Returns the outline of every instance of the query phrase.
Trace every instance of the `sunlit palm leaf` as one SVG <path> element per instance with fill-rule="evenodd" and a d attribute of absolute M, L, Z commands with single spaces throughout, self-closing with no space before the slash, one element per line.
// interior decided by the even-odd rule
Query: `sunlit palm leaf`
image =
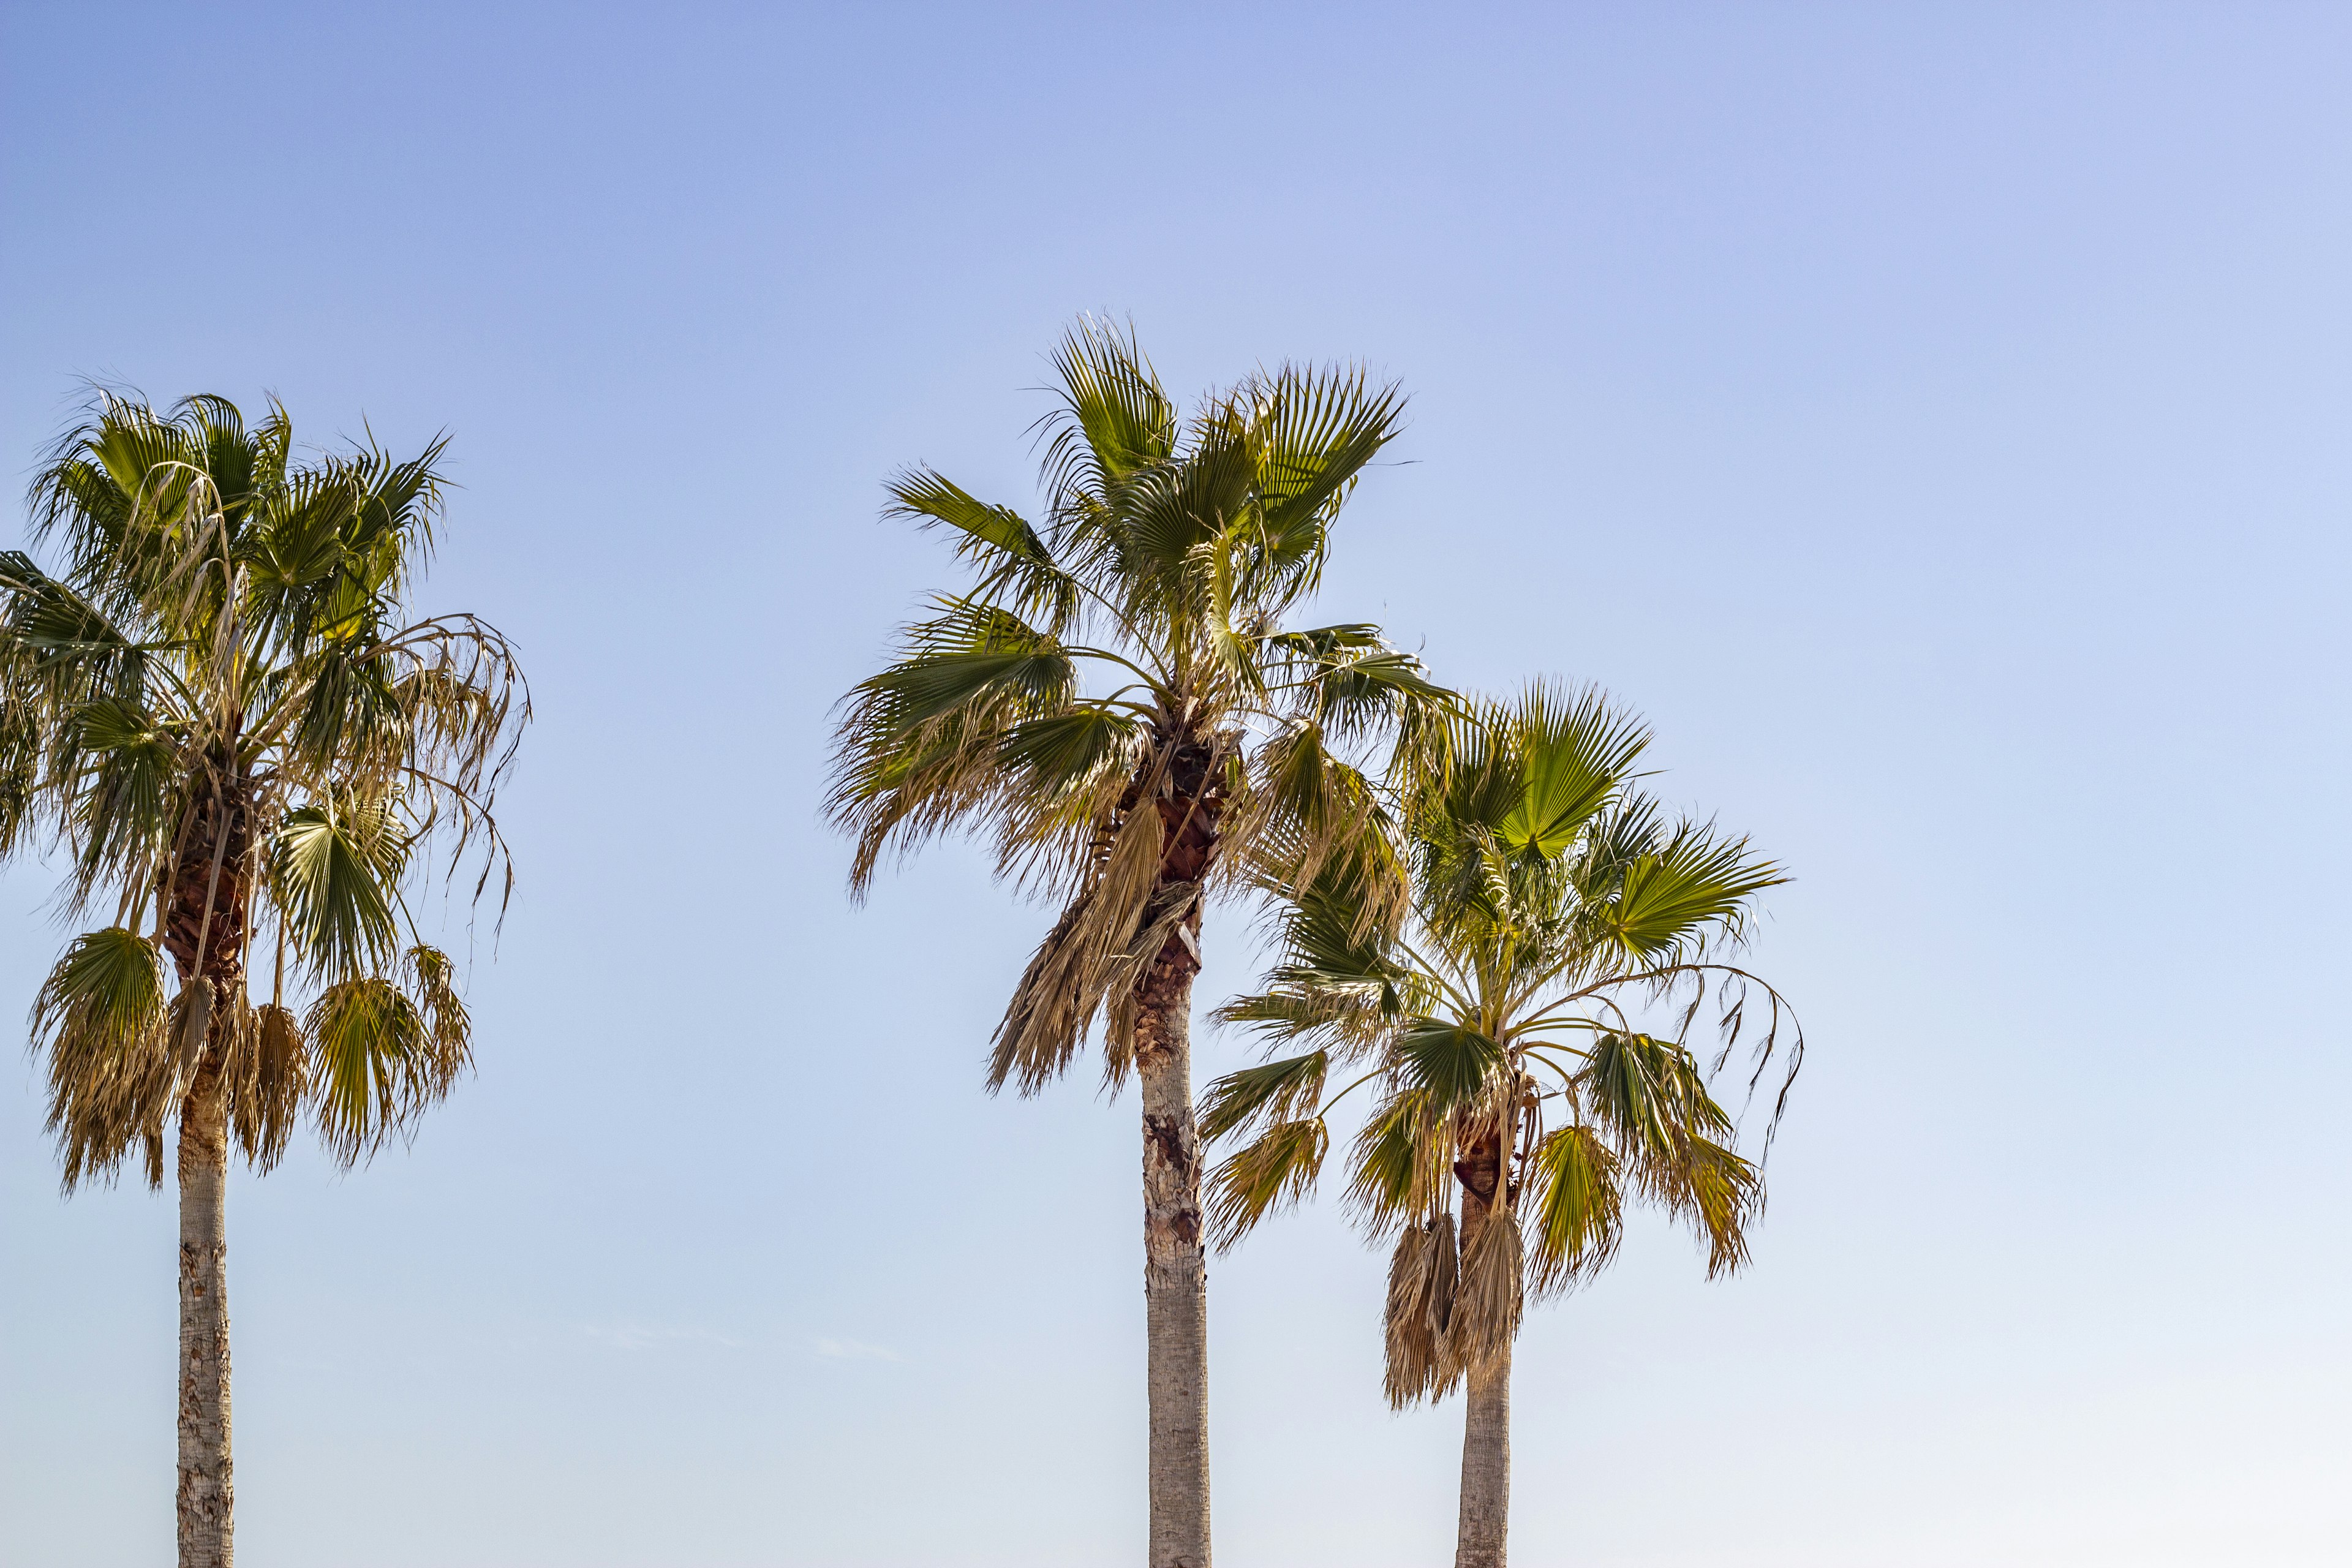
<path fill-rule="evenodd" d="M 1561 1291 L 1608 1265 L 1621 1241 L 1622 1200 L 1618 1181 L 1619 1159 L 1590 1128 L 1570 1125 L 1548 1133 L 1534 1150 L 1521 1206 L 1534 1226 L 1529 1260 L 1533 1283 L 1539 1295 Z"/>
<path fill-rule="evenodd" d="M 1328 1146 L 1328 1130 L 1319 1119 L 1276 1122 L 1213 1169 L 1206 1183 L 1206 1208 L 1210 1232 L 1220 1249 L 1229 1248 L 1268 1215 L 1297 1202 L 1312 1189 Z"/>
<path fill-rule="evenodd" d="M 1318 1051 L 1238 1070 L 1213 1081 L 1202 1094 L 1198 1128 L 1202 1141 L 1213 1141 L 1241 1131 L 1262 1117 L 1276 1121 L 1302 1119 L 1318 1106 L 1329 1061 L 1328 1052 Z"/>
<path fill-rule="evenodd" d="M 153 947 L 131 931 L 110 928 L 78 936 L 51 973 L 36 999 L 31 1024 L 36 1048 L 47 1058 L 49 1099 L 47 1128 L 59 1141 L 67 1191 L 89 1178 L 110 1179 L 131 1147 L 145 1145 L 152 1179 L 160 1179 L 162 1136 L 178 1079 L 171 1040 L 163 966 Z"/>

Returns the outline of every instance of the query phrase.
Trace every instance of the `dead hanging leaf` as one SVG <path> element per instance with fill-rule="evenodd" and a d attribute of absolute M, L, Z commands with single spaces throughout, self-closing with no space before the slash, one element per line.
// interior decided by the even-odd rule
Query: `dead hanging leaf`
<path fill-rule="evenodd" d="M 1454 1308 L 1457 1266 L 1452 1215 L 1442 1214 L 1425 1222 L 1405 1226 L 1391 1258 L 1386 1314 L 1386 1391 L 1393 1407 L 1402 1408 L 1415 1400 L 1441 1396 L 1453 1382 L 1445 1368 L 1446 1331 Z"/>
<path fill-rule="evenodd" d="M 183 990 L 176 1003 L 181 1016 L 175 1068 L 183 1084 L 193 1079 L 209 1037 L 214 1003 L 214 984 L 202 977 L 191 981 Z"/>
<path fill-rule="evenodd" d="M 1507 1207 L 1489 1212 L 1463 1255 L 1461 1279 L 1445 1342 L 1445 1361 L 1460 1373 L 1476 1372 L 1507 1352 L 1519 1328 L 1524 1304 L 1524 1245 L 1517 1215 Z"/>

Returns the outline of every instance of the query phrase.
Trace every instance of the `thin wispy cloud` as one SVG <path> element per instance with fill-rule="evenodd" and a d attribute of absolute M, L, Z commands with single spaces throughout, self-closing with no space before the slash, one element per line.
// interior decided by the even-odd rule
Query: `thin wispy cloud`
<path fill-rule="evenodd" d="M 665 1344 L 702 1343 L 730 1349 L 739 1348 L 740 1342 L 698 1325 L 661 1325 L 627 1321 L 582 1325 L 582 1332 L 589 1341 L 614 1349 L 635 1352 Z"/>
<path fill-rule="evenodd" d="M 887 1347 L 848 1339 L 819 1338 L 814 1342 L 814 1352 L 822 1358 L 846 1361 L 873 1361 L 902 1363 L 908 1360 L 906 1356 Z"/>

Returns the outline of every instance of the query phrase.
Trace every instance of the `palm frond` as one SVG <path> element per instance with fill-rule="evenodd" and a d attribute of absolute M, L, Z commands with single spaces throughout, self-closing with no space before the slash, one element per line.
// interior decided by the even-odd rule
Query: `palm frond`
<path fill-rule="evenodd" d="M 1446 1352 L 1457 1296 L 1460 1265 L 1452 1215 L 1442 1211 L 1428 1219 L 1404 1225 L 1391 1254 L 1384 1314 L 1384 1386 L 1391 1408 L 1402 1409 L 1419 1400 L 1439 1398 L 1459 1380 L 1461 1368 Z"/>
<path fill-rule="evenodd" d="M 1101 319 L 1086 317 L 1068 332 L 1051 355 L 1060 405 L 1042 424 L 1048 436 L 1044 469 L 1049 494 L 1056 498 L 1116 494 L 1123 484 L 1171 458 L 1177 440 L 1177 411 L 1137 342 L 1131 323 L 1124 332 Z"/>
<path fill-rule="evenodd" d="M 1261 1118 L 1276 1121 L 1296 1120 L 1310 1115 L 1318 1107 L 1329 1062 L 1328 1052 L 1318 1051 L 1238 1070 L 1214 1080 L 1202 1094 L 1199 1116 L 1199 1133 L 1203 1142 L 1213 1142 L 1243 1131 Z"/>
<path fill-rule="evenodd" d="M 320 975 L 343 976 L 381 970 L 391 963 L 399 939 L 395 900 L 411 843 L 390 800 L 332 796 L 288 812 L 281 821 L 269 858 L 271 884 L 303 958 Z"/>
<path fill-rule="evenodd" d="M 418 949 L 408 959 L 411 983 L 424 996 L 413 996 L 385 976 L 371 975 L 337 982 L 323 990 L 304 1023 L 314 1059 L 310 1070 L 317 1130 L 330 1154 L 347 1167 L 377 1152 L 394 1138 L 407 1136 L 420 1113 L 444 1098 L 470 1062 L 470 1035 L 463 1009 L 448 1006 L 454 998 L 436 994 L 447 980 L 447 960 L 430 949 Z"/>
<path fill-rule="evenodd" d="M 1622 1194 L 1618 1184 L 1618 1158 L 1591 1129 L 1580 1125 L 1556 1129 L 1538 1142 L 1528 1164 L 1528 1184 L 1520 1203 L 1534 1225 L 1529 1272 L 1538 1295 L 1559 1294 L 1601 1269 L 1612 1259 L 1622 1237 Z"/>
<path fill-rule="evenodd" d="M 1707 1249 L 1707 1275 L 1710 1279 L 1738 1271 L 1749 1259 L 1746 1230 L 1761 1211 L 1764 1194 L 1759 1170 L 1726 1145 L 1700 1137 L 1692 1139 L 1681 1160 L 1663 1173 L 1660 1184 L 1672 1212 L 1691 1226 Z"/>
<path fill-rule="evenodd" d="M 93 1178 L 110 1181 L 133 1147 L 143 1149 L 150 1184 L 161 1183 L 163 1131 L 179 1084 L 163 967 L 155 947 L 131 931 L 112 927 L 77 937 L 37 993 L 30 1022 L 35 1051 L 47 1059 L 49 1099 L 47 1129 L 58 1140 L 67 1192 Z"/>
<path fill-rule="evenodd" d="M 284 1005 L 267 1004 L 253 1008 L 233 1031 L 223 1076 L 226 1081 L 230 1126 L 240 1151 L 256 1170 L 266 1173 L 280 1159 L 310 1094 L 312 1060 L 299 1018 Z"/>
<path fill-rule="evenodd" d="M 1788 880 L 1779 866 L 1751 858 L 1746 839 L 1718 840 L 1705 827 L 1687 826 L 1677 832 L 1662 849 L 1638 857 L 1626 868 L 1614 897 L 1595 910 L 1599 927 L 1623 951 L 1645 961 L 1683 954 L 1703 945 L 1709 930 L 1735 934 L 1748 901 L 1756 892 Z"/>
<path fill-rule="evenodd" d="M 1328 1144 L 1328 1130 L 1320 1118 L 1277 1121 L 1214 1168 L 1207 1180 L 1206 1212 L 1210 1234 L 1219 1250 L 1229 1249 L 1267 1215 L 1297 1202 L 1312 1190 Z"/>
<path fill-rule="evenodd" d="M 961 534 L 957 553 L 980 566 L 981 579 L 971 596 L 984 602 L 1002 602 L 1018 616 L 1044 617 L 1048 630 L 1064 634 L 1074 625 L 1080 607 L 1078 583 L 1057 564 L 1044 536 L 1012 509 L 982 502 L 933 470 L 919 468 L 899 473 L 886 487 L 892 500 L 885 516 L 911 519 L 925 526 L 945 526 Z"/>
<path fill-rule="evenodd" d="M 1351 1153 L 1350 1183 L 1345 1199 L 1370 1234 L 1381 1235 L 1396 1225 L 1443 1208 L 1451 1163 L 1444 1115 L 1433 1108 L 1431 1093 L 1424 1089 L 1410 1089 L 1390 1096 L 1359 1131 Z"/>
<path fill-rule="evenodd" d="M 1701 1067 L 1685 1048 L 1644 1034 L 1609 1032 L 1597 1037 L 1576 1080 L 1584 1104 L 1638 1173 L 1646 1173 L 1681 1159 L 1694 1138 L 1730 1132 L 1730 1119 L 1707 1093 Z"/>
<path fill-rule="evenodd" d="M 1284 367 L 1252 384 L 1263 443 L 1258 480 L 1258 509 L 1265 554 L 1276 573 L 1311 585 L 1326 546 L 1326 530 L 1331 516 L 1365 466 L 1401 431 L 1405 399 L 1395 385 L 1375 386 L 1361 367 Z"/>
<path fill-rule="evenodd" d="M 1538 681 L 1528 685 L 1508 719 L 1510 742 L 1523 784 L 1520 798 L 1496 826 L 1496 837 L 1507 847 L 1548 860 L 1573 847 L 1586 825 L 1625 784 L 1633 765 L 1650 742 L 1650 731 L 1629 713 L 1612 708 L 1597 688 L 1566 696 Z"/>
<path fill-rule="evenodd" d="M 1391 1068 L 1402 1089 L 1424 1095 L 1430 1115 L 1446 1115 L 1486 1100 L 1507 1064 L 1507 1053 L 1496 1041 L 1475 1029 L 1439 1018 L 1419 1017 L 1408 1020 L 1395 1034 L 1391 1049 Z"/>
<path fill-rule="evenodd" d="M 1507 1352 L 1517 1333 L 1525 1305 L 1525 1252 L 1523 1237 L 1517 1214 L 1507 1205 L 1494 1207 L 1478 1223 L 1462 1254 L 1459 1284 L 1442 1352 L 1447 1363 L 1465 1373 L 1475 1373 Z"/>

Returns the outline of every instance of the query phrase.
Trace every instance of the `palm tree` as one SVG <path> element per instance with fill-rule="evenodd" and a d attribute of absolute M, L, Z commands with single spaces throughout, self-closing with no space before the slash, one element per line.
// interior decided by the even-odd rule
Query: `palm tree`
<path fill-rule="evenodd" d="M 1256 1133 L 1212 1173 L 1210 1222 L 1223 1247 L 1317 1184 L 1333 1103 L 1367 1083 L 1378 1098 L 1353 1144 L 1347 1198 L 1374 1236 L 1397 1233 L 1386 1302 L 1387 1393 L 1397 1408 L 1467 1385 L 1456 1568 L 1500 1568 L 1506 1555 L 1511 1357 L 1525 1303 L 1586 1280 L 1613 1256 L 1627 1200 L 1649 1200 L 1697 1229 L 1714 1279 L 1747 1260 L 1746 1227 L 1763 1202 L 1759 1171 L 1736 1151 L 1733 1121 L 1708 1090 L 1739 1040 L 1751 988 L 1766 1004 L 1749 1089 L 1771 1060 L 1786 1008 L 1776 992 L 1720 956 L 1739 943 L 1756 894 L 1785 879 L 1709 825 L 1673 821 L 1633 780 L 1648 732 L 1594 692 L 1566 699 L 1536 685 L 1511 705 L 1486 703 L 1454 721 L 1403 808 L 1400 855 L 1412 888 L 1404 919 L 1388 921 L 1364 905 L 1365 876 L 1337 856 L 1304 879 L 1274 867 L 1281 955 L 1265 989 L 1220 1008 L 1219 1020 L 1253 1026 L 1275 1045 L 1313 1048 L 1217 1079 L 1203 1100 L 1202 1132 L 1212 1140 Z M 1712 992 L 1724 1030 L 1710 1068 L 1683 1037 Z M 1369 1068 L 1334 1094 L 1325 1085 L 1334 1063 Z M 1803 1045 L 1798 1035 L 1785 1058 L 1792 1076 Z M 1644 1028 L 1645 1015 L 1662 1011 L 1669 1027 Z"/>
<path fill-rule="evenodd" d="M 1138 1078 L 1142 1106 L 1151 1562 L 1153 1568 L 1207 1568 L 1210 1559 L 1205 1301 L 1198 1141 L 1191 1096 L 1190 1005 L 1204 901 L 1234 886 L 1242 859 L 1282 854 L 1302 874 L 1367 831 L 1375 797 L 1360 753 L 1382 737 L 1415 731 L 1446 698 L 1369 625 L 1291 629 L 1289 618 L 1318 587 L 1338 512 L 1362 469 L 1398 431 L 1402 396 L 1356 371 L 1286 368 L 1253 374 L 1181 419 L 1131 335 L 1085 320 L 1054 354 L 1055 408 L 1046 416 L 1042 527 L 921 468 L 893 480 L 891 513 L 951 531 L 974 579 L 904 631 L 895 663 L 851 692 L 838 738 L 830 814 L 856 838 L 851 888 L 862 893 L 884 854 L 956 828 L 992 837 L 1001 873 L 1057 902 L 1061 912 L 1020 979 L 994 1037 L 986 1083 L 1032 1094 L 1064 1072 L 1100 1020 L 1108 1088 Z"/>
<path fill-rule="evenodd" d="M 151 1186 L 163 1183 L 166 1131 L 175 1128 L 181 1221 L 177 1524 L 180 1564 L 223 1568 L 234 1558 L 224 1197 L 229 1144 L 266 1172 L 307 1115 L 330 1155 L 347 1168 L 407 1131 L 470 1062 L 470 1028 L 449 958 L 417 936 L 404 897 L 438 843 L 449 875 L 478 855 L 476 899 L 505 856 L 490 806 L 530 704 L 507 640 L 469 615 L 404 622 L 404 599 L 427 552 L 440 501 L 442 440 L 404 462 L 372 446 L 299 463 L 282 407 L 250 430 L 228 401 L 193 396 L 165 413 L 110 393 L 47 456 L 30 489 L 32 535 L 62 546 L 54 576 L 20 552 L 0 552 L 0 855 L 55 846 L 68 867 L 62 899 L 69 915 L 111 920 L 74 938 L 37 996 L 31 1024 L 68 1193 L 91 1178 L 111 1182 L 134 1153 Z M 270 944 L 268 1001 L 248 995 L 247 960 L 257 938 Z"/>

